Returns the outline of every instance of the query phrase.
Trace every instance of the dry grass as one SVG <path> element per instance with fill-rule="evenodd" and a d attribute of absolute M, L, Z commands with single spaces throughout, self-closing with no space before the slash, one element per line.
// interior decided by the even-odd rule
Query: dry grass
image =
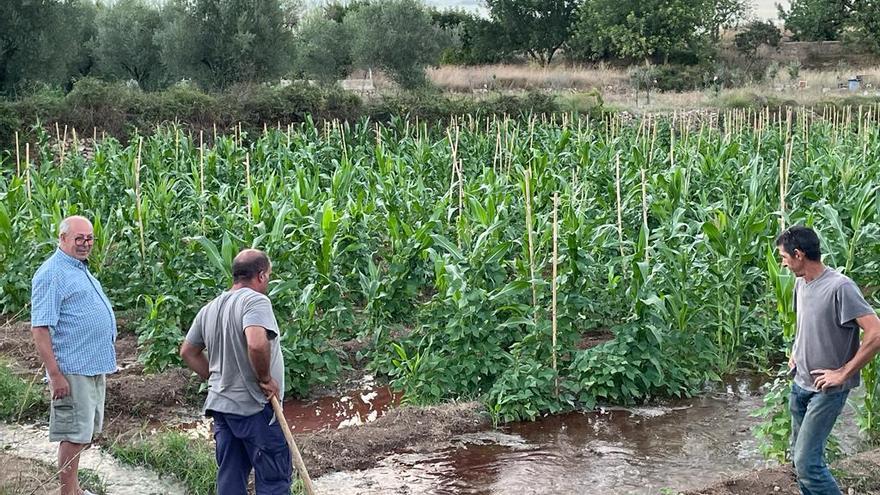
<path fill-rule="evenodd" d="M 595 88 L 612 91 L 627 86 L 628 76 L 625 70 L 600 66 L 589 68 L 565 67 L 561 66 L 541 67 L 530 65 L 487 65 L 485 66 L 443 66 L 428 70 L 428 77 L 435 85 L 444 90 L 452 92 L 465 92 L 523 90 L 589 90 Z"/>
<path fill-rule="evenodd" d="M 709 90 L 674 93 L 651 92 L 649 103 L 643 91 L 638 96 L 630 84 L 627 69 L 604 67 L 586 68 L 555 66 L 548 68 L 526 65 L 495 65 L 470 67 L 450 66 L 429 69 L 428 74 L 431 81 L 442 90 L 455 93 L 479 93 L 488 91 L 515 92 L 537 90 L 558 92 L 563 102 L 576 106 L 579 93 L 599 89 L 607 107 L 636 112 L 658 112 L 723 106 L 736 101 L 782 100 L 795 102 L 800 105 L 810 106 L 821 102 L 855 95 L 880 96 L 880 67 L 856 69 L 800 70 L 793 76 L 787 65 L 780 64 L 778 70 L 765 82 L 717 92 Z M 855 74 L 862 75 L 865 84 L 859 92 L 852 93 L 845 89 L 838 89 L 838 83 L 844 83 Z M 799 88 L 799 81 L 805 81 L 805 88 Z"/>

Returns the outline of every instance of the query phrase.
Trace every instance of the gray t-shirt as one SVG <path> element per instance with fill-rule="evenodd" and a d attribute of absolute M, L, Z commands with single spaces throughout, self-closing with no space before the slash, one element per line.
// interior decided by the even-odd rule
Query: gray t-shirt
<path fill-rule="evenodd" d="M 279 383 L 283 396 L 284 384 L 284 366 L 279 340 L 279 331 L 270 300 L 267 296 L 248 288 L 224 292 L 201 309 L 194 320 L 186 338 L 189 343 L 206 349 L 209 366 L 208 393 L 204 408 L 205 412 L 211 411 L 248 416 L 262 411 L 268 401 L 260 388 L 248 355 L 246 336 L 244 330 L 250 326 L 260 326 L 266 329 L 271 351 L 270 374 Z"/>
<path fill-rule="evenodd" d="M 843 366 L 854 357 L 859 348 L 860 329 L 855 319 L 874 312 L 852 280 L 831 268 L 827 268 L 820 276 L 808 283 L 802 278 L 796 279 L 794 303 L 796 314 L 797 331 L 793 348 L 793 353 L 797 369 L 795 383 L 806 390 L 817 391 L 813 384 L 814 377 L 809 372 L 819 369 L 835 370 Z M 857 372 L 839 388 L 834 390 L 848 390 L 860 385 L 860 376 Z"/>

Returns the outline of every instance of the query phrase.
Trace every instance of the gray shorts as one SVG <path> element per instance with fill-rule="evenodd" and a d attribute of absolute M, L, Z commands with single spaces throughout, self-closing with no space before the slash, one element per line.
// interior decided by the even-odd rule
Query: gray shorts
<path fill-rule="evenodd" d="M 50 408 L 49 440 L 53 442 L 58 441 L 64 441 L 80 444 L 90 444 L 94 437 L 102 431 L 103 423 L 106 382 L 105 375 L 90 376 L 76 375 L 64 375 L 70 386 L 70 394 L 60 399 L 52 399 Z"/>

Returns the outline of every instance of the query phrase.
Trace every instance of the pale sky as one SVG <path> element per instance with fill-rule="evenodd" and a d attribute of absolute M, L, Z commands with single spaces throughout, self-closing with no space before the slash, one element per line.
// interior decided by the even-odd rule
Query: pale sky
<path fill-rule="evenodd" d="M 754 0 L 753 9 L 755 17 L 762 19 L 766 19 L 777 20 L 777 13 L 776 3 L 782 4 L 787 9 L 789 5 L 789 1 L 785 0 Z"/>

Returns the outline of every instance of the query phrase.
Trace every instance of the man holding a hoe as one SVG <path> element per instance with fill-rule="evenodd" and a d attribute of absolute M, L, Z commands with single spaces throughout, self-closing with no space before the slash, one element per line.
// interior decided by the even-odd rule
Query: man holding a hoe
<path fill-rule="evenodd" d="M 204 408 L 205 414 L 213 417 L 218 467 L 217 495 L 246 495 L 249 472 L 254 469 L 256 490 L 258 495 L 289 495 L 291 483 L 291 454 L 279 423 L 284 418 L 275 419 L 269 400 L 274 396 L 280 400 L 284 387 L 284 367 L 279 341 L 280 333 L 267 292 L 272 268 L 266 253 L 248 248 L 237 255 L 232 264 L 233 286 L 198 311 L 179 353 L 189 368 L 208 381 L 208 393 Z"/>

